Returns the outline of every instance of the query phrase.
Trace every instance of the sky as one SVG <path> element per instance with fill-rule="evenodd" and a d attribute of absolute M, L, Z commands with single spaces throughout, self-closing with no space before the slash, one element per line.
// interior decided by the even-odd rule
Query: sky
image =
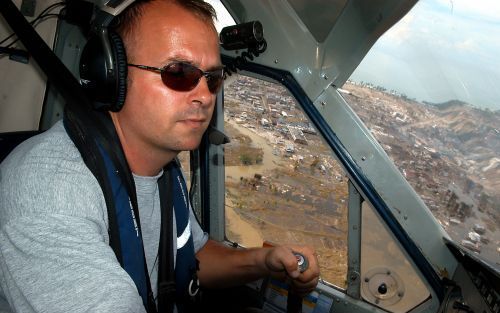
<path fill-rule="evenodd" d="M 420 0 L 410 12 L 396 25 L 380 38 L 350 78 L 355 81 L 363 81 L 397 91 L 417 100 L 439 103 L 455 99 L 464 101 L 476 107 L 500 111 L 500 0 Z"/>
<path fill-rule="evenodd" d="M 351 77 L 351 80 L 368 82 L 406 95 L 421 101 L 440 103 L 450 100 L 460 100 L 477 107 L 500 111 L 500 0 L 419 0 L 409 13 L 379 39 Z M 220 30 L 224 25 L 235 24 L 219 0 L 205 0 L 213 5 L 218 14 L 217 30 Z"/>
<path fill-rule="evenodd" d="M 224 27 L 229 25 L 233 25 L 235 24 L 234 20 L 220 1 L 221 0 L 204 0 L 209 3 L 213 6 L 217 13 L 217 21 L 215 22 L 215 26 L 216 26 L 218 33 Z"/>

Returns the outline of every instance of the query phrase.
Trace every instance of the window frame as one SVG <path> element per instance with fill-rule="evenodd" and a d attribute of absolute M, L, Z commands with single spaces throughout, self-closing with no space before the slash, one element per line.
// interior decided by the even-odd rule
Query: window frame
<path fill-rule="evenodd" d="M 353 231 L 353 226 L 359 224 L 361 205 L 363 201 L 369 202 L 398 241 L 409 260 L 431 290 L 431 300 L 428 304 L 420 307 L 426 307 L 443 299 L 444 293 L 444 288 L 439 277 L 421 251 L 399 223 L 387 204 L 380 195 L 346 148 L 320 113 L 315 105 L 296 81 L 291 73 L 284 71 L 253 63 L 247 63 L 242 66 L 242 74 L 281 84 L 290 92 L 326 143 L 332 150 L 334 156 L 341 164 L 349 179 L 349 219 L 347 288 L 344 290 L 325 281 L 320 282 L 318 289 L 336 295 L 340 292 L 355 299 L 361 299 L 359 270 L 360 258 L 360 229 Z M 210 145 L 205 135 L 200 151 L 200 172 L 204 174 L 200 176 L 204 183 L 200 184 L 201 190 L 204 216 L 210 216 L 210 222 L 202 222 L 208 226 L 207 230 L 212 238 L 230 244 L 225 235 L 225 201 L 224 197 L 225 191 L 224 183 L 225 179 L 224 168 L 219 162 L 223 153 L 223 147 Z M 223 89 L 218 96 L 216 112 L 212 122 L 219 129 L 223 130 Z M 234 58 L 222 55 L 222 61 L 225 65 Z M 222 193 L 219 187 L 222 181 Z M 339 99 L 343 99 L 339 94 Z"/>

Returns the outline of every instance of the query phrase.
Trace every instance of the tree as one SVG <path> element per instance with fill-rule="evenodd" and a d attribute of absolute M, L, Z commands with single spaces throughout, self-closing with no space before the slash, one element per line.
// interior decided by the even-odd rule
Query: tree
<path fill-rule="evenodd" d="M 244 165 L 252 165 L 252 158 L 246 154 L 243 154 L 239 156 L 241 163 Z"/>

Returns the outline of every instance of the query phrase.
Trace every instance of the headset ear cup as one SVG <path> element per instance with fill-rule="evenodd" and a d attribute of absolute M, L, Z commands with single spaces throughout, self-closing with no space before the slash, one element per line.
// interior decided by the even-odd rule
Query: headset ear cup
<path fill-rule="evenodd" d="M 119 35 L 115 33 L 106 31 L 92 36 L 84 47 L 80 61 L 80 76 L 82 84 L 89 97 L 93 102 L 93 109 L 101 111 L 119 111 L 123 106 L 125 100 L 127 83 L 127 61 L 125 49 L 122 41 Z"/>
<path fill-rule="evenodd" d="M 115 91 L 114 100 L 110 109 L 112 111 L 116 112 L 121 110 L 124 104 L 126 96 L 127 86 L 127 80 L 128 70 L 126 53 L 124 45 L 122 40 L 118 34 L 114 32 L 109 32 L 110 43 L 113 47 L 113 49 L 116 71 L 115 75 L 116 83 L 116 87 Z"/>

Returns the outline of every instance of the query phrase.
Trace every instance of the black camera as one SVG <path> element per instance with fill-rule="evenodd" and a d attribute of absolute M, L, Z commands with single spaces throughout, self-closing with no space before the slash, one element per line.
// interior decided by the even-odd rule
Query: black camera
<path fill-rule="evenodd" d="M 226 27 L 221 30 L 220 35 L 220 41 L 223 48 L 227 50 L 234 50 L 248 48 L 257 46 L 262 42 L 264 38 L 263 33 L 263 29 L 262 24 L 258 21 L 249 22 Z"/>

